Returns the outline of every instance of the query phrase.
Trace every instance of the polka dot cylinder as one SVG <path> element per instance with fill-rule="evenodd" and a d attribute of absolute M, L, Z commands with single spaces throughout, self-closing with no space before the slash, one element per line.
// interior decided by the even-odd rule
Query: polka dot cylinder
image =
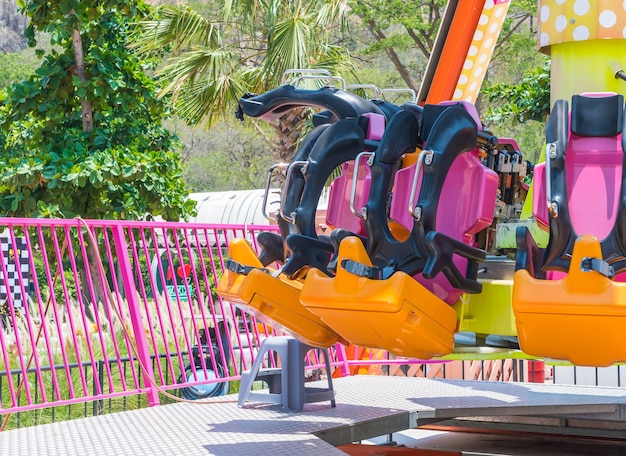
<path fill-rule="evenodd" d="M 540 51 L 551 55 L 551 104 L 560 99 L 569 100 L 572 95 L 587 92 L 607 92 L 626 93 L 626 83 L 614 77 L 613 66 L 626 67 L 626 0 L 539 0 L 538 10 L 539 22 L 538 38 Z"/>
<path fill-rule="evenodd" d="M 510 4 L 509 0 L 486 0 L 485 5 L 482 12 L 467 55 L 466 59 L 453 96 L 453 100 L 461 100 L 474 103 L 476 99 L 481 86 L 494 50 L 496 43 Z"/>
<path fill-rule="evenodd" d="M 549 53 L 549 46 L 563 42 L 580 41 L 599 39 L 626 39 L 626 0 L 539 0 L 539 46 L 543 52 Z"/>

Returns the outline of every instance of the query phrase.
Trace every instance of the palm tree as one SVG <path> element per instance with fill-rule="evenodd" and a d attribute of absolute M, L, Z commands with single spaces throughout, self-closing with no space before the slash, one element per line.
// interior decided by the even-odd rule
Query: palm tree
<path fill-rule="evenodd" d="M 170 96 L 177 114 L 193 126 L 204 122 L 209 126 L 235 110 L 239 98 L 246 92 L 261 93 L 279 86 L 284 70 L 296 68 L 326 69 L 338 75 L 352 70 L 349 55 L 346 49 L 331 43 L 331 39 L 338 29 L 344 27 L 347 13 L 347 0 L 218 0 L 209 11 L 219 11 L 219 16 L 207 17 L 184 5 L 163 5 L 158 8 L 156 18 L 141 23 L 140 33 L 136 35 L 136 46 L 145 52 L 168 51 L 166 63 L 158 72 L 163 82 L 162 96 Z M 278 160 L 289 160 L 295 150 L 303 122 L 310 115 L 307 109 L 291 111 L 274 125 L 278 138 L 273 144 Z"/>

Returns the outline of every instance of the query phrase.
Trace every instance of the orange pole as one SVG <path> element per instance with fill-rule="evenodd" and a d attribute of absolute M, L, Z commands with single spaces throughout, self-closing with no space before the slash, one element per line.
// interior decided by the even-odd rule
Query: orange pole
<path fill-rule="evenodd" d="M 451 100 L 469 50 L 481 14 L 485 4 L 485 0 L 459 0 L 453 19 L 447 32 L 446 38 L 426 100 L 430 104 L 436 104 L 442 101 Z"/>

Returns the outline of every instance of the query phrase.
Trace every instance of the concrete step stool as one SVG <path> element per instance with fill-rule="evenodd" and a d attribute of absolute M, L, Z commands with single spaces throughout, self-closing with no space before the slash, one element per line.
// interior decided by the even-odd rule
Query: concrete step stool
<path fill-rule="evenodd" d="M 241 408 L 246 401 L 251 401 L 280 404 L 288 410 L 297 411 L 302 411 L 305 403 L 311 403 L 325 401 L 330 401 L 332 408 L 336 406 L 332 381 L 332 374 L 328 349 L 321 349 L 307 345 L 290 336 L 278 336 L 265 338 L 262 343 L 251 369 L 242 373 L 240 388 L 238 398 L 238 404 Z M 320 350 L 324 355 L 325 365 L 328 382 L 328 388 L 312 387 L 305 386 L 305 359 L 308 352 L 315 349 Z M 281 368 L 262 368 L 263 357 L 270 351 L 274 351 L 279 355 L 281 362 Z M 269 392 L 251 392 L 252 385 L 256 380 L 261 380 L 269 384 Z"/>

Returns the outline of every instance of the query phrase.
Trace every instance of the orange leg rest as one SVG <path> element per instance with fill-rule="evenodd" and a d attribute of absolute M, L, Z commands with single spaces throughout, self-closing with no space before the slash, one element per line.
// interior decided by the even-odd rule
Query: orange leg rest
<path fill-rule="evenodd" d="M 261 263 L 249 244 L 244 240 L 238 239 L 232 241 L 229 247 L 229 255 L 230 259 L 246 266 L 252 266 L 259 269 L 253 269 L 246 275 L 227 270 L 219 282 L 217 289 L 218 294 L 261 321 L 268 323 L 274 327 L 287 333 L 304 343 L 313 346 L 327 348 L 338 342 L 344 342 L 335 331 L 322 322 L 320 318 L 301 305 L 299 297 L 302 286 L 301 281 L 290 280 L 283 276 L 275 277 L 262 269 Z"/>
<path fill-rule="evenodd" d="M 407 274 L 398 271 L 386 280 L 374 280 L 349 273 L 339 266 L 336 278 L 330 278 L 315 269 L 308 272 L 300 297 L 301 303 L 351 343 L 361 346 L 387 350 L 396 355 L 424 359 L 446 355 L 452 351 L 458 320 L 454 310 Z M 339 265 L 343 259 L 349 259 L 371 267 L 371 262 L 360 240 L 350 236 L 342 241 L 339 251 Z"/>
<path fill-rule="evenodd" d="M 578 237 L 574 247 L 568 275 L 560 280 L 540 280 L 533 277 L 525 270 L 518 270 L 515 274 L 513 290 L 513 306 L 521 349 L 528 355 L 569 361 L 576 365 L 600 367 L 626 361 L 626 283 L 615 282 L 596 271 L 585 271 L 580 267 L 584 258 L 603 258 L 598 239 L 590 235 Z"/>

